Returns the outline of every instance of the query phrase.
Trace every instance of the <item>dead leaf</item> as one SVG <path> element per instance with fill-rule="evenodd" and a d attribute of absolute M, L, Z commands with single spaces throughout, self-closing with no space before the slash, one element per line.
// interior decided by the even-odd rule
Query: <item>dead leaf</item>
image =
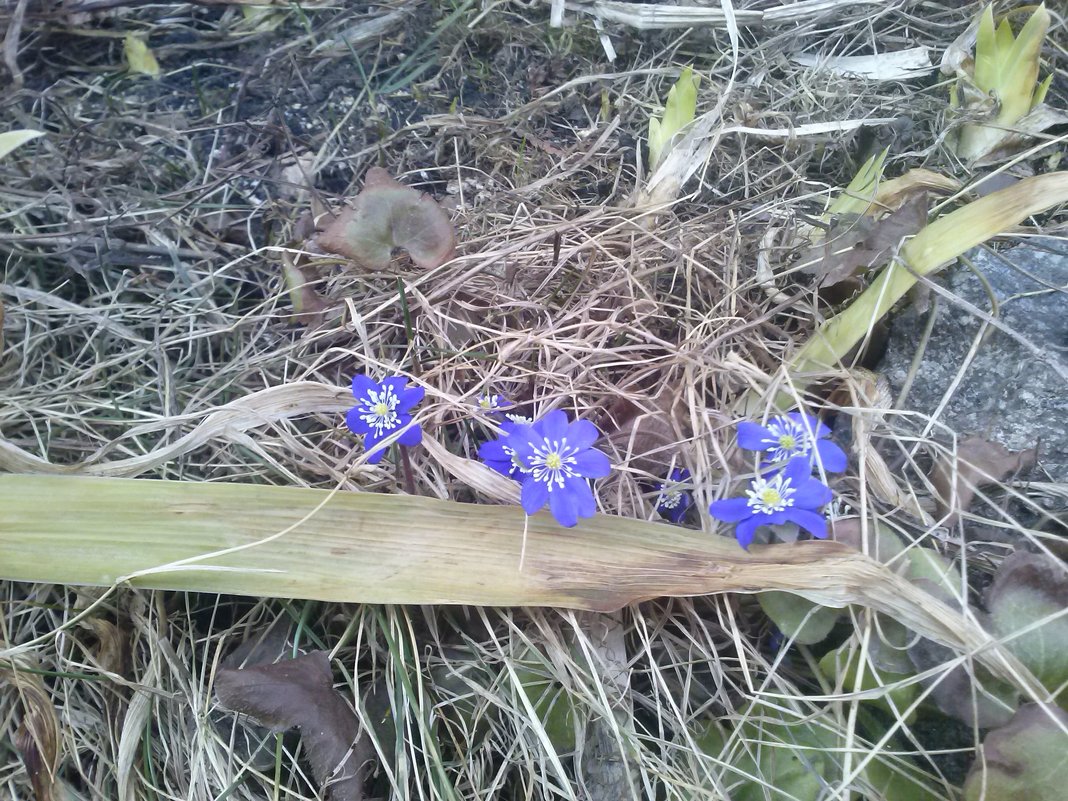
<path fill-rule="evenodd" d="M 323 314 L 329 307 L 325 299 L 313 288 L 312 283 L 301 269 L 294 262 L 287 253 L 283 252 L 282 257 L 283 276 L 294 312 L 293 316 L 294 321 L 314 326 L 322 322 Z"/>
<path fill-rule="evenodd" d="M 318 236 L 318 244 L 325 251 L 348 257 L 371 269 L 386 269 L 390 264 L 393 248 L 400 247 L 406 249 L 415 265 L 429 269 L 439 266 L 452 257 L 455 247 L 455 238 L 451 222 L 434 199 L 396 181 L 382 168 L 375 167 L 368 170 L 363 190 Z"/>
<path fill-rule="evenodd" d="M 21 701 L 23 716 L 13 740 L 32 783 L 35 801 L 50 801 L 63 795 L 63 786 L 58 787 L 57 772 L 59 765 L 59 723 L 55 708 L 39 674 L 20 670 L 12 663 L 12 669 L 0 668 L 0 683 L 9 683 L 14 693 Z"/>
<path fill-rule="evenodd" d="M 804 261 L 810 264 L 802 270 L 817 277 L 818 287 L 830 286 L 846 280 L 857 274 L 886 262 L 905 237 L 913 235 L 927 224 L 927 195 L 922 192 L 907 198 L 900 206 L 878 219 L 865 215 L 843 215 L 832 223 L 826 238 L 810 250 Z"/>
<path fill-rule="evenodd" d="M 960 441 L 956 450 L 956 456 L 940 453 L 929 475 L 934 490 L 939 516 L 945 516 L 945 525 L 952 526 L 958 522 L 961 513 L 968 509 L 976 490 L 981 486 L 995 484 L 1014 474 L 1032 468 L 1037 460 L 1038 447 L 1020 451 L 1010 451 L 999 443 L 989 441 L 981 437 L 972 436 Z"/>
<path fill-rule="evenodd" d="M 351 707 L 334 688 L 327 652 L 317 651 L 296 658 L 269 665 L 254 666 L 236 670 L 219 668 L 214 689 L 221 703 L 232 710 L 248 715 L 277 730 L 299 727 L 310 760 L 314 777 L 332 801 L 363 801 L 363 766 L 371 751 L 359 731 L 358 721 Z"/>
<path fill-rule="evenodd" d="M 668 466 L 680 455 L 678 443 L 686 440 L 689 436 L 688 426 L 673 413 L 670 397 L 648 399 L 643 407 L 623 396 L 616 396 L 596 422 L 598 426 L 606 436 L 605 448 L 612 458 L 614 464 L 625 464 L 631 468 L 657 476 L 666 476 Z"/>

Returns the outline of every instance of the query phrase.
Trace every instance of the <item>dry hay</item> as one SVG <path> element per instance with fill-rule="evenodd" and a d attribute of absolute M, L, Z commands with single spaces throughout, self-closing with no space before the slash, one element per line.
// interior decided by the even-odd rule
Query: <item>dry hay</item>
<path fill-rule="evenodd" d="M 939 166 L 943 90 L 920 82 L 875 84 L 790 65 L 790 50 L 843 55 L 915 42 L 936 48 L 955 36 L 969 12 L 900 3 L 840 5 L 835 14 L 741 29 L 737 64 L 724 28 L 639 33 L 608 26 L 618 61 L 609 65 L 592 24 L 548 30 L 542 13 L 517 6 L 435 5 L 436 29 L 413 2 L 385 13 L 310 7 L 284 13 L 281 36 L 258 30 L 235 8 L 164 7 L 78 21 L 25 16 L 18 62 L 26 84 L 3 103 L 4 126 L 46 128 L 49 136 L 0 165 L 4 325 L 0 460 L 8 469 L 55 469 L 195 481 L 252 482 L 379 492 L 403 492 L 404 476 L 366 463 L 337 411 L 288 407 L 281 389 L 268 406 L 231 414 L 247 395 L 297 382 L 317 382 L 340 404 L 353 372 L 404 373 L 428 389 L 417 418 L 438 446 L 412 452 L 416 491 L 439 498 L 490 501 L 446 468 L 449 458 L 473 457 L 488 428 L 472 402 L 482 391 L 505 393 L 527 414 L 558 408 L 596 420 L 608 433 L 617 469 L 598 491 L 602 512 L 654 519 L 655 483 L 677 464 L 701 477 L 696 505 L 702 510 L 735 465 L 728 457 L 730 405 L 741 392 L 780 384 L 783 356 L 820 316 L 812 291 L 788 273 L 789 253 L 773 251 L 774 285 L 756 272 L 762 241 L 820 213 L 829 188 L 843 183 L 885 132 L 893 132 L 900 164 Z M 858 696 L 826 686 L 822 703 L 784 654 L 768 647 L 770 632 L 748 598 L 724 597 L 645 603 L 608 622 L 553 611 L 342 607 L 121 590 L 74 627 L 68 624 L 95 596 L 72 588 L 5 584 L 1 637 L 10 644 L 40 640 L 30 665 L 44 668 L 62 726 L 63 777 L 84 798 L 261 798 L 278 771 L 292 797 L 313 796 L 288 740 L 277 743 L 281 757 L 234 743 L 246 730 L 216 726 L 210 680 L 221 651 L 279 619 L 299 646 L 331 648 L 365 718 L 394 722 L 376 729 L 380 793 L 438 798 L 488 797 L 506 786 L 515 797 L 565 797 L 622 782 L 630 796 L 685 798 L 695 785 L 738 781 L 693 744 L 694 721 L 739 714 L 748 698 L 763 697 L 799 719 L 812 714 L 846 736 L 845 773 L 869 757 L 855 729 Z M 383 274 L 317 258 L 314 287 L 329 307 L 311 326 L 294 320 L 279 266 L 303 248 L 306 210 L 355 192 L 365 169 L 376 164 L 447 202 L 457 229 L 460 255 L 439 269 L 418 271 L 402 256 Z M 693 61 L 706 76 L 699 112 L 723 100 L 723 135 L 685 194 L 671 207 L 635 208 L 636 147 L 679 65 Z M 854 376 L 843 404 L 863 429 L 864 479 L 840 487 L 850 505 L 930 540 L 924 454 L 899 418 L 877 407 L 877 387 Z M 539 718 L 517 694 L 517 671 L 534 650 L 538 664 L 596 724 L 575 758 L 560 761 Z M 166 75 L 157 83 L 119 76 L 121 39 L 84 35 L 112 24 L 147 31 Z M 900 122 L 877 129 L 795 138 L 747 133 L 891 116 Z M 981 578 L 998 546 L 975 553 L 944 530 L 945 549 Z M 1010 493 L 1032 511 L 1062 490 L 1052 485 Z M 9 749 L 0 781 L 26 794 L 27 780 Z M 902 712 L 893 723 L 908 753 L 925 751 Z M 0 720 L 10 735 L 21 703 L 11 693 L 0 699 Z M 1003 510 L 980 522 L 996 531 L 1021 526 Z M 930 757 L 924 768 L 960 781 L 948 759 Z M 624 753 L 630 770 L 602 771 Z"/>

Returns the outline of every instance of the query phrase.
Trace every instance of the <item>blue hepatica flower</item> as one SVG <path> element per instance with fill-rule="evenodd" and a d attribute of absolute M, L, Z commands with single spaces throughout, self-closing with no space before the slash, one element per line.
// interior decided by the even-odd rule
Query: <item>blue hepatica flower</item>
<path fill-rule="evenodd" d="M 352 390 L 358 404 L 346 413 L 346 424 L 353 433 L 365 435 L 364 444 L 368 455 L 367 462 L 377 464 L 385 454 L 385 448 L 378 447 L 382 441 L 395 433 L 403 431 L 396 441 L 401 445 L 413 446 L 421 442 L 422 432 L 419 425 L 411 426 L 412 416 L 409 411 L 424 398 L 425 390 L 420 387 L 407 388 L 407 380 L 402 377 L 388 377 L 380 383 L 363 374 L 357 374 L 352 381 Z"/>
<path fill-rule="evenodd" d="M 479 395 L 476 399 L 476 403 L 481 411 L 487 412 L 500 412 L 506 409 L 511 408 L 514 404 L 502 395 L 486 393 Z"/>
<path fill-rule="evenodd" d="M 692 476 L 686 468 L 674 468 L 668 477 L 668 481 L 661 484 L 655 507 L 657 512 L 662 516 L 677 524 L 683 520 L 687 511 L 692 504 L 692 497 L 689 492 L 682 489 L 677 485 L 688 481 Z"/>
<path fill-rule="evenodd" d="M 526 514 L 534 514 L 547 504 L 559 525 L 570 527 L 576 525 L 578 518 L 594 516 L 596 509 L 596 502 L 588 479 L 607 476 L 611 468 L 608 456 L 591 446 L 601 434 L 592 423 L 582 420 L 569 423 L 564 412 L 556 409 L 530 425 L 518 425 L 507 436 L 507 444 L 521 468 L 521 504 Z"/>
<path fill-rule="evenodd" d="M 793 522 L 817 538 L 827 537 L 827 520 L 819 509 L 831 501 L 832 495 L 830 488 L 811 476 L 811 463 L 804 456 L 792 458 L 782 470 L 753 479 L 745 496 L 715 501 L 710 506 L 710 514 L 721 521 L 737 524 L 735 535 L 741 547 L 748 549 L 758 526 Z"/>
<path fill-rule="evenodd" d="M 797 412 L 771 418 L 766 427 L 747 421 L 738 422 L 737 439 L 740 447 L 747 450 L 766 452 L 766 463 L 778 463 L 802 456 L 806 457 L 810 465 L 817 461 L 828 472 L 843 472 L 848 464 L 848 457 L 838 445 L 827 439 L 832 431 L 815 417 Z"/>
<path fill-rule="evenodd" d="M 517 459 L 514 448 L 511 443 L 510 437 L 515 430 L 529 423 L 529 421 L 520 422 L 508 420 L 500 424 L 500 435 L 494 440 L 483 443 L 479 448 L 479 457 L 488 466 L 497 472 L 505 476 L 519 481 L 529 472 L 524 465 Z"/>

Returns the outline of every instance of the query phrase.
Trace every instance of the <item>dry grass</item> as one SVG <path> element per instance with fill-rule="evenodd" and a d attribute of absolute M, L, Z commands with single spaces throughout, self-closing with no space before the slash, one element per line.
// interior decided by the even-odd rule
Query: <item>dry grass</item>
<path fill-rule="evenodd" d="M 609 25 L 618 61 L 608 65 L 592 23 L 551 31 L 538 7 L 406 2 L 370 12 L 316 4 L 279 11 L 280 35 L 257 29 L 236 7 L 172 5 L 73 19 L 29 12 L 22 22 L 18 62 L 25 84 L 3 101 L 0 124 L 49 132 L 0 164 L 3 332 L 0 465 L 17 470 L 52 469 L 193 481 L 247 482 L 392 493 L 404 491 L 400 471 L 367 464 L 336 413 L 288 415 L 284 404 L 232 421 L 219 408 L 265 388 L 303 380 L 344 387 L 354 372 L 405 373 L 428 390 L 417 420 L 452 456 L 473 457 L 486 429 L 471 403 L 483 391 L 503 392 L 526 414 L 557 408 L 593 419 L 609 434 L 617 470 L 598 490 L 602 512 L 655 520 L 653 484 L 677 464 L 698 475 L 697 508 L 704 509 L 744 467 L 729 457 L 730 405 L 750 388 L 774 395 L 785 357 L 819 317 L 812 291 L 783 268 L 788 254 L 773 250 L 774 286 L 755 273 L 762 239 L 820 213 L 830 187 L 843 184 L 885 133 L 896 136 L 891 172 L 915 166 L 954 171 L 940 140 L 946 92 L 931 81 L 875 84 L 794 66 L 784 56 L 792 50 L 843 55 L 921 44 L 937 49 L 955 37 L 972 12 L 897 1 L 876 7 L 844 3 L 832 16 L 741 29 L 736 61 L 725 28 L 640 33 Z M 210 685 L 219 658 L 235 644 L 280 620 L 292 649 L 327 647 L 370 731 L 378 759 L 372 793 L 389 798 L 731 798 L 741 751 L 758 747 L 750 730 L 705 753 L 699 742 L 714 721 L 759 720 L 775 709 L 782 720 L 814 722 L 839 738 L 823 799 L 866 792 L 862 768 L 875 752 L 861 734 L 863 692 L 812 683 L 812 650 L 772 648 L 770 627 L 750 597 L 668 599 L 600 617 L 537 609 L 385 608 L 120 590 L 72 625 L 96 594 L 69 587 L 4 583 L 0 639 L 34 647 L 0 664 L 20 677 L 0 699 L 0 796 L 29 799 L 32 787 L 13 744 L 26 705 L 55 709 L 61 778 L 74 799 L 314 798 L 296 741 L 252 730 L 216 708 Z M 319 257 L 308 275 L 330 306 L 314 326 L 295 323 L 279 265 L 304 247 L 300 221 L 312 202 L 337 203 L 376 163 L 449 204 L 461 244 L 458 258 L 425 273 L 399 257 L 388 274 L 365 272 Z M 880 390 L 859 372 L 844 382 L 865 472 L 837 487 L 849 505 L 959 559 L 972 596 L 1006 547 L 933 526 L 926 472 L 940 424 L 879 406 Z M 715 148 L 676 204 L 637 208 L 635 146 L 680 65 L 689 63 L 704 73 L 698 113 L 722 103 Z M 963 728 L 936 736 L 901 709 L 885 721 L 885 752 L 913 756 L 936 795 L 951 799 L 980 734 Z M 1000 488 L 968 524 L 1045 549 L 1050 505 L 1064 504 L 1063 483 Z M 485 501 L 425 448 L 411 463 L 417 492 L 442 499 Z M 121 31 L 144 31 L 165 71 L 158 82 L 121 73 Z M 532 673 L 551 679 L 556 709 L 577 709 L 577 737 L 529 696 Z M 799 126 L 876 118 L 898 120 L 877 129 L 789 138 L 779 134 Z M 879 634 L 867 612 L 854 620 L 865 644 Z"/>

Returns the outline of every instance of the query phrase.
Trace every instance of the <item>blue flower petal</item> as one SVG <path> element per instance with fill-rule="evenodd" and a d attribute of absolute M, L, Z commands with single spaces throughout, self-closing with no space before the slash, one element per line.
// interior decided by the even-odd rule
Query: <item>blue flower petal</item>
<path fill-rule="evenodd" d="M 567 436 L 569 427 L 566 413 L 561 410 L 554 410 L 543 417 L 534 424 L 538 428 L 545 438 L 556 441 L 561 440 Z"/>
<path fill-rule="evenodd" d="M 825 471 L 835 473 L 844 472 L 848 465 L 848 456 L 837 444 L 828 440 L 822 439 L 816 442 L 816 453 L 819 461 Z"/>
<path fill-rule="evenodd" d="M 357 406 L 349 410 L 346 414 L 345 420 L 347 426 L 353 433 L 363 435 L 369 434 L 371 430 L 370 426 L 359 416 L 363 407 Z"/>
<path fill-rule="evenodd" d="M 589 448 L 601 436 L 600 432 L 594 424 L 585 420 L 579 420 L 570 424 L 566 434 L 569 447 L 570 446 L 582 449 Z"/>
<path fill-rule="evenodd" d="M 586 479 L 572 479 L 568 481 L 567 485 L 576 502 L 576 506 L 579 517 L 591 517 L 595 515 L 597 510 L 596 501 L 591 487 L 589 483 Z"/>
<path fill-rule="evenodd" d="M 823 438 L 831 435 L 831 430 L 827 425 L 820 421 L 817 417 L 799 412 L 790 412 L 786 416 L 812 435 L 816 438 Z"/>
<path fill-rule="evenodd" d="M 715 501 L 710 506 L 710 514 L 721 521 L 730 523 L 742 521 L 752 516 L 752 510 L 749 506 L 746 498 L 739 497 Z"/>
<path fill-rule="evenodd" d="M 498 461 L 510 461 L 511 457 L 505 450 L 505 442 L 501 439 L 497 439 L 482 443 L 479 447 L 478 452 L 479 458 L 485 461 L 493 460 Z"/>
<path fill-rule="evenodd" d="M 789 519 L 814 536 L 821 539 L 827 537 L 827 521 L 824 515 L 816 512 L 803 509 L 793 509 L 789 511 Z"/>
<path fill-rule="evenodd" d="M 420 443 L 422 438 L 422 430 L 420 425 L 413 425 L 408 428 L 395 440 L 401 445 L 409 447 L 414 446 Z M 411 420 L 410 416 L 405 415 L 401 417 L 401 425 L 407 425 Z M 405 417 L 409 418 L 406 420 L 402 419 Z"/>
<path fill-rule="evenodd" d="M 743 549 L 747 550 L 752 542 L 756 529 L 764 522 L 754 517 L 739 522 L 735 530 L 735 536 L 739 544 Z"/>
<path fill-rule="evenodd" d="M 370 391 L 377 391 L 379 388 L 379 384 L 371 379 L 370 377 L 364 374 L 356 374 L 352 380 L 352 391 L 355 398 L 360 401 L 366 400 L 369 396 Z"/>
<path fill-rule="evenodd" d="M 745 450 L 764 451 L 771 447 L 771 443 L 764 440 L 776 440 L 767 428 L 748 421 L 742 421 L 737 424 L 737 441 L 739 446 Z"/>
<path fill-rule="evenodd" d="M 366 461 L 370 464 L 376 464 L 381 461 L 389 448 L 380 446 L 380 444 L 386 437 L 377 437 L 372 433 L 368 433 L 364 440 L 364 445 L 367 456 Z"/>
<path fill-rule="evenodd" d="M 785 479 L 790 481 L 791 486 L 799 487 L 809 480 L 811 473 L 811 463 L 808 457 L 804 456 L 791 458 L 782 471 Z"/>
<path fill-rule="evenodd" d="M 817 509 L 832 501 L 833 494 L 830 488 L 815 478 L 805 477 L 804 479 L 796 483 L 796 493 L 794 497 L 796 507 L 811 510 Z"/>
<path fill-rule="evenodd" d="M 576 500 L 573 494 L 565 488 L 554 487 L 549 493 L 549 500 L 550 510 L 558 523 L 565 527 L 572 527 L 577 524 L 578 516 Z"/>
<path fill-rule="evenodd" d="M 417 386 L 415 387 L 410 387 L 398 393 L 398 400 L 397 411 L 403 413 L 409 412 L 411 408 L 423 400 L 425 396 L 425 388 Z"/>
<path fill-rule="evenodd" d="M 586 478 L 597 478 L 607 476 L 611 470 L 611 464 L 609 458 L 600 451 L 592 448 L 580 452 L 574 455 L 576 471 Z M 571 445 L 570 438 L 568 444 Z"/>
<path fill-rule="evenodd" d="M 548 487 L 544 482 L 536 481 L 530 475 L 523 480 L 521 492 L 521 504 L 526 514 L 533 515 L 543 507 L 549 499 L 549 491 Z"/>

